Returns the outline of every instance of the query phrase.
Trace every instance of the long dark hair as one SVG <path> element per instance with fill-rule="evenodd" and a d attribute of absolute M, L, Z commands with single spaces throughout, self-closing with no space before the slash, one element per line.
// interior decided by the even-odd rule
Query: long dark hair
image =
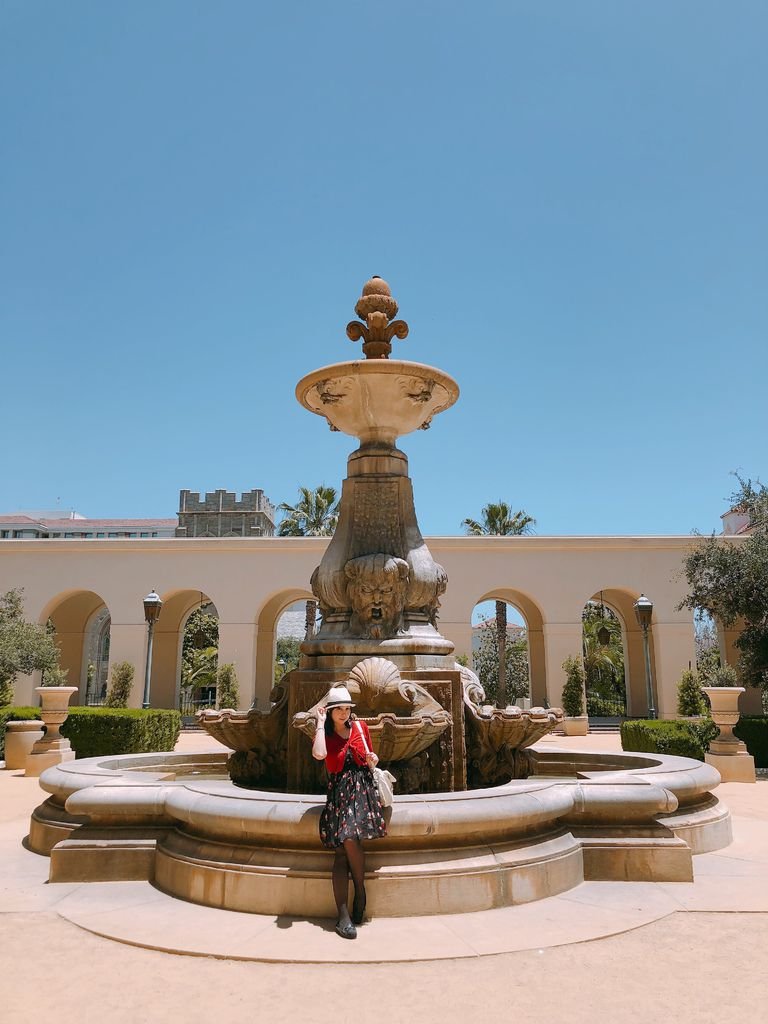
<path fill-rule="evenodd" d="M 333 709 L 330 709 L 326 715 L 324 726 L 326 736 L 332 735 L 335 731 L 335 729 L 331 713 Z M 349 718 L 345 724 L 351 728 L 351 723 L 355 718 L 354 712 L 350 710 Z"/>

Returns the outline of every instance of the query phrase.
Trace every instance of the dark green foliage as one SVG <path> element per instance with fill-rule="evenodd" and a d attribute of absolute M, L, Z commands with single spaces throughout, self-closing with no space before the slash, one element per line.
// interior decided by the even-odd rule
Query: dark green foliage
<path fill-rule="evenodd" d="M 170 751 L 174 749 L 181 727 L 181 716 L 178 710 L 109 708 L 105 707 L 75 707 L 70 709 L 68 717 L 61 729 L 61 734 L 69 738 L 78 758 L 116 754 Z"/>
<path fill-rule="evenodd" d="M 683 672 L 677 686 L 677 714 L 683 717 L 694 717 L 706 714 L 707 706 L 701 688 L 703 682 L 696 671 L 688 669 Z"/>
<path fill-rule="evenodd" d="M 738 478 L 741 487 L 731 498 L 731 506 L 746 513 L 750 521 L 750 534 L 745 541 L 735 544 L 714 536 L 700 540 L 685 558 L 683 566 L 690 593 L 679 607 L 702 609 L 728 627 L 743 619 L 744 627 L 735 643 L 740 655 L 740 674 L 747 684 L 768 688 L 768 487 Z"/>
<path fill-rule="evenodd" d="M 561 665 L 566 673 L 566 681 L 563 687 L 561 700 L 564 713 L 568 717 L 578 717 L 585 714 L 585 675 L 581 659 L 570 655 Z"/>
<path fill-rule="evenodd" d="M 299 487 L 299 498 L 295 505 L 290 505 L 284 502 L 278 505 L 278 509 L 285 514 L 278 527 L 278 535 L 295 537 L 318 536 L 332 536 L 338 523 L 339 505 L 336 488 L 321 485 L 313 490 L 306 487 Z"/>
<path fill-rule="evenodd" d="M 217 708 L 225 708 L 238 709 L 240 700 L 238 680 L 234 664 L 229 663 L 219 666 L 217 674 Z"/>
<path fill-rule="evenodd" d="M 0 708 L 0 760 L 4 758 L 5 728 L 7 722 L 12 721 L 30 721 L 38 719 L 40 710 L 39 708 L 23 706 L 13 707 L 8 706 Z"/>
<path fill-rule="evenodd" d="M 623 706 L 623 697 L 612 698 L 610 697 L 602 697 L 593 693 L 587 693 L 586 700 L 587 715 L 590 717 L 617 717 L 622 710 Z"/>
<path fill-rule="evenodd" d="M 30 673 L 34 671 L 51 669 L 58 664 L 59 653 L 52 631 L 45 626 L 27 622 L 24 617 L 22 590 L 16 589 L 0 595 L 0 707 L 12 703 L 15 678 L 18 673 Z"/>
<path fill-rule="evenodd" d="M 115 664 L 112 670 L 110 683 L 106 702 L 106 706 L 110 708 L 127 708 L 130 697 L 134 676 L 134 666 L 126 661 Z"/>
<path fill-rule="evenodd" d="M 742 716 L 733 731 L 735 736 L 746 744 L 748 751 L 755 759 L 755 767 L 760 768 L 768 768 L 768 716 Z"/>
<path fill-rule="evenodd" d="M 283 674 L 289 672 L 298 667 L 300 656 L 300 649 L 301 639 L 294 637 L 279 637 L 276 643 L 276 653 L 275 680 L 279 681 Z M 282 660 L 285 662 L 285 666 L 276 664 Z"/>
<path fill-rule="evenodd" d="M 620 723 L 622 750 L 656 753 L 688 757 L 703 761 L 710 742 L 718 733 L 718 729 L 709 718 L 701 722 L 689 722 L 660 720 L 628 720 Z"/>

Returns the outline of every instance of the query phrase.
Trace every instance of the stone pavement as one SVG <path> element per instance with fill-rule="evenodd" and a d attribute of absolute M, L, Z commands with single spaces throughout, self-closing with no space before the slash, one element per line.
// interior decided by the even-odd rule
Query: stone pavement
<path fill-rule="evenodd" d="M 23 848 L 30 810 L 43 798 L 36 781 L 13 772 L 0 772 L 0 942 L 5 977 L 0 1019 L 26 1022 L 54 1015 L 59 1022 L 198 1022 L 245 1017 L 288 1022 L 301 1014 L 314 1022 L 400 1020 L 459 1021 L 478 1014 L 536 1022 L 589 1021 L 600 1015 L 623 1021 L 721 1022 L 724 1012 L 750 1024 L 766 1019 L 764 986 L 768 964 L 768 783 L 722 785 L 718 792 L 733 811 L 734 843 L 724 850 L 694 858 L 694 883 L 586 883 L 560 896 L 531 904 L 477 914 L 374 920 L 363 926 L 355 943 L 338 939 L 329 922 L 270 918 L 213 910 L 171 899 L 145 883 L 47 884 L 47 860 Z M 604 750 L 618 749 L 617 735 L 600 735 L 581 738 L 548 737 L 546 744 Z M 177 749 L 216 749 L 210 738 L 184 734 Z"/>

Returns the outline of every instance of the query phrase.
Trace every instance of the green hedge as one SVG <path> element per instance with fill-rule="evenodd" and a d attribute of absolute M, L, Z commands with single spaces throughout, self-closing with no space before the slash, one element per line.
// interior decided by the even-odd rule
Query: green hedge
<path fill-rule="evenodd" d="M 756 768 L 768 768 L 768 716 L 742 716 L 733 733 L 746 744 L 748 751 L 754 758 Z"/>
<path fill-rule="evenodd" d="M 170 751 L 174 749 L 181 727 L 181 714 L 176 710 L 109 708 L 105 707 L 70 707 L 69 715 L 60 732 L 69 739 L 78 758 L 118 754 Z"/>
<path fill-rule="evenodd" d="M 0 760 L 4 759 L 5 729 L 6 723 L 10 721 L 27 721 L 39 719 L 40 708 L 25 706 L 14 707 L 13 705 L 0 708 Z"/>
<path fill-rule="evenodd" d="M 670 720 L 628 720 L 621 723 L 621 741 L 623 750 L 656 753 L 688 757 L 703 761 L 710 741 L 719 731 L 709 718 L 699 722 L 686 722 Z"/>

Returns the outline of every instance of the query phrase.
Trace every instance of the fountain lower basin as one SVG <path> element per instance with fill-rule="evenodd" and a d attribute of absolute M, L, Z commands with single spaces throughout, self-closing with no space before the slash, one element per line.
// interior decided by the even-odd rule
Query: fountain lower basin
<path fill-rule="evenodd" d="M 713 794 L 720 777 L 710 766 L 689 759 L 659 755 L 590 753 L 534 748 L 535 773 L 531 778 L 488 789 L 397 797 L 388 815 L 388 837 L 367 845 L 367 889 L 371 916 L 407 916 L 475 911 L 536 900 L 568 890 L 584 880 L 692 881 L 692 855 L 721 848 L 731 842 L 730 815 Z M 239 788 L 225 777 L 226 754 L 166 754 L 83 759 L 51 768 L 41 776 L 41 787 L 51 795 L 31 816 L 30 848 L 51 858 L 51 882 L 146 879 L 178 898 L 217 908 L 274 915 L 334 917 L 330 883 L 331 854 L 320 846 L 317 827 L 323 799 L 313 794 L 292 794 Z"/>

